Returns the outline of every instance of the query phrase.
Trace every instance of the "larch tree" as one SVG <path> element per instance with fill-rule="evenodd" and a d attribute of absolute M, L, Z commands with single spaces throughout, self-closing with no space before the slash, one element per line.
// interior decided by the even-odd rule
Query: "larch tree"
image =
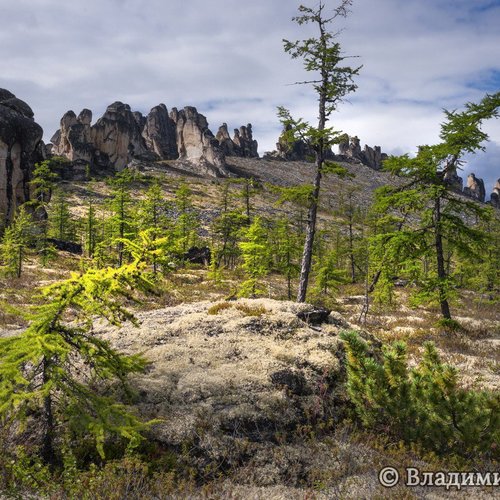
<path fill-rule="evenodd" d="M 138 445 L 147 426 L 124 405 L 96 388 L 95 382 L 100 379 L 102 387 L 107 382 L 119 381 L 126 390 L 126 379 L 128 374 L 141 371 L 147 362 L 138 355 L 122 355 L 105 340 L 94 334 L 93 325 L 97 317 L 119 327 L 125 321 L 136 322 L 135 317 L 123 304 L 134 297 L 136 290 L 152 291 L 152 283 L 145 278 L 144 267 L 159 250 L 146 234 L 139 244 L 123 240 L 124 245 L 133 257 L 133 261 L 118 268 L 90 269 L 82 274 L 73 273 L 67 280 L 46 286 L 41 291 L 42 304 L 36 306 L 26 317 L 32 321 L 22 334 L 0 338 L 0 423 L 15 433 L 27 428 L 21 424 L 32 423 L 32 429 L 38 431 L 41 458 L 47 463 L 54 465 L 61 461 L 58 446 L 62 432 L 69 431 L 76 437 L 91 436 L 99 454 L 104 458 L 106 440 L 112 436 L 119 436 L 128 442 L 130 449 Z"/>
<path fill-rule="evenodd" d="M 311 268 L 322 175 L 329 172 L 341 174 L 346 172 L 341 167 L 327 160 L 327 154 L 333 144 L 338 142 L 340 133 L 327 126 L 331 115 L 345 99 L 347 95 L 355 91 L 357 87 L 354 83 L 354 78 L 361 68 L 346 65 L 347 56 L 343 53 L 337 38 L 338 32 L 330 31 L 331 24 L 347 16 L 353 0 L 342 0 L 340 4 L 330 12 L 322 0 L 315 8 L 302 5 L 298 8 L 300 15 L 292 19 L 299 25 L 313 24 L 318 32 L 318 36 L 296 41 L 284 40 L 284 50 L 294 59 L 299 58 L 303 60 L 305 70 L 313 74 L 313 79 L 296 83 L 302 85 L 311 85 L 318 97 L 318 123 L 316 127 L 300 119 L 294 119 L 287 109 L 280 107 L 278 113 L 285 130 L 285 140 L 292 143 L 298 140 L 304 141 L 310 149 L 314 151 L 315 159 L 315 174 L 308 215 L 297 298 L 298 302 L 305 302 Z"/>
<path fill-rule="evenodd" d="M 488 140 L 488 135 L 481 129 L 484 121 L 498 116 L 500 105 L 500 92 L 492 95 L 487 95 L 478 103 L 467 103 L 464 111 L 445 111 L 446 121 L 441 125 L 440 143 L 430 146 L 421 146 L 416 156 L 412 158 L 407 155 L 390 158 L 384 162 L 384 169 L 403 179 L 404 184 L 396 186 L 385 186 L 378 190 L 375 209 L 378 213 L 378 223 L 385 227 L 375 237 L 375 247 L 381 249 L 385 262 L 398 262 L 412 270 L 423 258 L 433 266 L 422 280 L 414 274 L 421 286 L 419 295 L 423 302 L 436 301 L 439 305 L 443 319 L 451 321 L 450 300 L 456 288 L 450 257 L 453 252 L 467 259 L 475 258 L 487 241 L 488 235 L 476 222 L 487 220 L 491 215 L 490 210 L 474 201 L 458 197 L 450 180 L 463 163 L 463 157 L 485 149 L 484 142 Z M 393 266 L 391 272 L 397 271 Z"/>

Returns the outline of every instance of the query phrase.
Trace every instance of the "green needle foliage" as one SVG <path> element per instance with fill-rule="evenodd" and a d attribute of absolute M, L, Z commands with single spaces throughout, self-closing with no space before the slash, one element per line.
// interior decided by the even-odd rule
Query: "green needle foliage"
<path fill-rule="evenodd" d="M 14 276 L 18 278 L 21 276 L 24 261 L 26 253 L 26 249 L 31 239 L 32 221 L 32 217 L 26 211 L 25 207 L 21 206 L 18 210 L 12 222 L 5 230 L 0 246 L 0 262 L 1 260 L 0 270 L 7 276 Z"/>
<path fill-rule="evenodd" d="M 347 353 L 347 391 L 357 415 L 365 427 L 381 432 L 388 433 L 408 443 L 416 443 L 439 454 L 452 452 L 471 456 L 478 451 L 492 457 L 498 452 L 495 448 L 500 440 L 500 400 L 497 393 L 464 389 L 459 386 L 456 368 L 442 362 L 433 343 L 426 343 L 423 357 L 419 365 L 413 368 L 408 367 L 406 344 L 397 341 L 390 346 L 384 346 L 380 361 L 370 355 L 367 344 L 354 332 L 342 333 Z"/>
<path fill-rule="evenodd" d="M 142 433 L 147 427 L 123 405 L 106 394 L 106 386 L 117 381 L 128 391 L 126 384 L 127 375 L 144 369 L 146 362 L 139 356 L 125 356 L 113 349 L 108 342 L 93 334 L 93 325 L 98 317 L 118 327 L 125 321 L 136 322 L 133 314 L 123 305 L 125 301 L 133 300 L 135 290 L 148 291 L 153 286 L 145 277 L 142 268 L 156 250 L 146 235 L 141 245 L 123 240 L 123 245 L 133 257 L 133 261 L 118 268 L 90 269 L 83 274 L 73 273 L 69 279 L 43 288 L 41 292 L 42 305 L 36 307 L 29 316 L 31 323 L 22 334 L 0 339 L 0 419 L 4 427 L 9 426 L 13 432 L 26 432 L 26 424 L 40 436 L 40 453 L 44 461 L 55 465 L 60 458 L 57 447 L 63 433 L 69 433 L 74 438 L 91 436 L 99 454 L 104 458 L 106 440 L 112 436 L 119 436 L 128 442 L 129 448 L 134 448 L 142 440 Z"/>
<path fill-rule="evenodd" d="M 346 175 L 346 170 L 339 165 L 327 161 L 327 155 L 332 145 L 339 142 L 340 133 L 327 126 L 329 118 L 346 96 L 358 88 L 352 81 L 361 68 L 355 68 L 345 65 L 346 58 L 337 39 L 338 33 L 329 31 L 331 24 L 339 18 L 346 17 L 353 0 L 342 0 L 339 6 L 329 12 L 324 2 L 320 1 L 316 7 L 312 8 L 302 5 L 298 8 L 300 15 L 292 19 L 299 25 L 312 24 L 317 30 L 317 37 L 296 41 L 284 40 L 284 49 L 293 59 L 302 58 L 306 72 L 312 73 L 311 79 L 297 84 L 311 85 L 318 97 L 318 125 L 314 127 L 301 119 L 294 119 L 289 111 L 282 107 L 278 108 L 278 114 L 284 126 L 284 139 L 291 144 L 301 139 L 310 150 L 314 151 L 316 171 L 312 188 L 302 260 L 297 301 L 305 302 L 311 268 L 322 175 L 326 173 Z"/>
<path fill-rule="evenodd" d="M 404 184 L 399 186 L 385 186 L 377 191 L 375 209 L 377 215 L 378 231 L 373 241 L 373 255 L 378 258 L 381 273 L 386 275 L 382 282 L 388 283 L 388 274 L 406 270 L 420 285 L 420 293 L 414 298 L 419 302 L 438 302 L 444 320 L 451 320 L 449 300 L 453 297 L 456 286 L 453 274 L 451 256 L 455 254 L 466 259 L 475 259 L 487 241 L 487 233 L 478 225 L 473 225 L 469 221 L 487 221 L 491 216 L 491 211 L 472 201 L 465 200 L 457 196 L 450 181 L 462 163 L 462 156 L 482 150 L 488 137 L 481 127 L 485 120 L 497 117 L 500 104 L 500 93 L 492 95 L 486 95 L 479 104 L 468 103 L 463 111 L 445 112 L 446 119 L 441 128 L 441 143 L 431 146 L 421 146 L 414 159 L 408 156 L 392 157 L 384 162 L 384 169 L 404 179 Z M 418 262 L 430 263 L 430 269 L 423 272 Z"/>
<path fill-rule="evenodd" d="M 269 271 L 269 257 L 267 239 L 267 233 L 263 225 L 260 217 L 255 217 L 253 221 L 244 234 L 244 241 L 239 243 L 242 253 L 243 262 L 242 267 L 245 272 L 247 278 L 241 285 L 239 295 L 243 297 L 254 297 L 265 292 L 260 286 L 260 281 Z"/>

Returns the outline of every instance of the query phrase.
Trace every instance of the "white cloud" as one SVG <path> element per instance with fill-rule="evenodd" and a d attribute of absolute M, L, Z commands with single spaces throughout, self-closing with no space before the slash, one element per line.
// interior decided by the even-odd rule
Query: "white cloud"
<path fill-rule="evenodd" d="M 305 87 L 288 85 L 305 77 L 300 62 L 291 60 L 282 50 L 282 38 L 304 38 L 309 31 L 290 22 L 299 3 L 280 0 L 255 0 L 251 2 L 182 0 L 74 0 L 68 3 L 57 0 L 0 0 L 3 22 L 0 38 L 1 85 L 31 104 L 48 140 L 57 127 L 60 118 L 68 108 L 78 112 L 85 107 L 92 109 L 96 119 L 112 101 L 121 100 L 144 113 L 161 101 L 169 107 L 194 105 L 207 116 L 213 131 L 224 121 L 232 128 L 251 121 L 262 152 L 273 148 L 280 128 L 276 116 L 276 105 L 286 105 L 296 115 L 315 121 L 315 95 Z M 361 56 L 351 62 L 364 65 L 358 80 L 359 89 L 333 118 L 333 123 L 349 133 L 358 135 L 363 143 L 380 145 L 389 153 L 414 151 L 418 145 L 437 142 L 443 108 L 456 108 L 500 87 L 500 62 L 498 58 L 500 14 L 499 2 L 487 0 L 354 0 L 353 12 L 343 24 L 345 28 L 340 40 L 347 53 Z M 487 188 L 500 174 L 499 152 L 492 146 L 492 152 L 474 159 L 474 169 L 486 177 Z M 491 139 L 500 143 L 500 130 L 493 126 Z"/>

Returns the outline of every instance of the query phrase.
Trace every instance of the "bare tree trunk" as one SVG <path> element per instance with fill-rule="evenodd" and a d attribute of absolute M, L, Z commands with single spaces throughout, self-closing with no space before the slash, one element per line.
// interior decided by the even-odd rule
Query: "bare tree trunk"
<path fill-rule="evenodd" d="M 451 319 L 451 315 L 448 301 L 446 296 L 446 292 L 444 282 L 447 276 L 446 272 L 442 237 L 440 224 L 441 222 L 441 201 L 438 196 L 435 203 L 435 245 L 437 261 L 438 285 L 438 294 L 442 316 L 446 319 Z"/>
<path fill-rule="evenodd" d="M 43 413 L 45 426 L 41 451 L 41 456 L 45 463 L 53 465 L 55 463 L 54 436 L 55 425 L 52 407 L 52 398 L 50 394 L 47 394 L 44 398 L 44 402 Z M 48 359 L 44 359 L 43 364 L 43 380 L 44 386 L 48 381 L 48 371 L 50 363 Z"/>
<path fill-rule="evenodd" d="M 322 176 L 321 169 L 323 161 L 321 155 L 317 154 L 317 160 L 316 173 L 313 194 L 311 204 L 309 209 L 304 247 L 302 258 L 299 282 L 299 288 L 297 298 L 297 302 L 305 302 L 306 298 L 308 284 L 312 261 L 313 246 L 316 230 L 317 213 L 319 200 L 320 185 Z"/>

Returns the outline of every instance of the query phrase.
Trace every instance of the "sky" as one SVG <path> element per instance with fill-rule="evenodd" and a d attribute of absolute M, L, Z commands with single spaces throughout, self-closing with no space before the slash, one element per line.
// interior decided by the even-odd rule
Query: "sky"
<path fill-rule="evenodd" d="M 0 0 L 3 21 L 0 33 L 0 88 L 6 88 L 28 103 L 35 112 L 35 119 L 44 128 L 44 138 L 47 142 L 58 127 L 61 116 L 70 108 L 78 114 L 84 108 L 92 109 L 96 120 L 112 102 L 119 100 L 144 113 L 163 101 L 168 108 L 195 105 L 207 118 L 213 133 L 224 122 L 232 129 L 251 122 L 260 153 L 274 149 L 281 127 L 276 114 L 276 106 L 285 106 L 297 117 L 316 122 L 317 104 L 313 90 L 306 86 L 292 84 L 308 78 L 299 60 L 293 60 L 283 52 L 282 38 L 294 40 L 315 34 L 307 28 L 291 22 L 300 2 L 293 0 L 216 0 Z M 363 65 L 356 82 L 358 88 L 331 118 L 331 126 L 361 138 L 361 144 L 378 145 L 388 154 L 414 153 L 419 145 L 437 143 L 444 110 L 460 109 L 464 103 L 479 101 L 485 94 L 500 91 L 500 0 L 353 0 L 351 14 L 338 25 L 338 39 L 346 55 L 353 56 L 352 65 Z M 461 175 L 465 177 L 471 172 L 484 179 L 488 195 L 500 173 L 500 120 L 493 120 L 484 127 L 490 136 L 486 151 L 470 158 Z M 337 2 L 326 0 L 327 7 L 335 7 Z"/>

